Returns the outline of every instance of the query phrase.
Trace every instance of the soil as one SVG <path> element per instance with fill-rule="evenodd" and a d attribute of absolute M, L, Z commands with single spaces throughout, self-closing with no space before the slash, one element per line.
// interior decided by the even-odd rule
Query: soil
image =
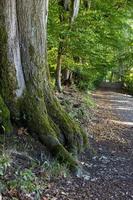
<path fill-rule="evenodd" d="M 48 185 L 42 192 L 42 200 L 133 200 L 133 97 L 128 95 L 116 92 L 100 90 L 87 95 L 94 100 L 95 104 L 91 107 L 89 107 L 84 103 L 84 99 L 81 93 L 77 92 L 76 90 L 68 89 L 62 94 L 56 94 L 64 108 L 77 120 L 78 120 L 87 132 L 90 145 L 86 151 L 80 155 L 79 161 L 80 160 L 83 170 L 82 174 L 78 176 L 70 175 L 67 177 L 55 177 L 45 180 L 45 185 Z M 36 155 L 33 151 L 31 155 L 33 154 L 35 159 L 40 159 L 45 160 L 46 158 L 44 154 L 40 154 L 45 151 L 42 146 L 36 144 Z M 28 137 L 22 132 L 22 138 L 20 133 L 19 137 L 21 141 Z M 35 198 L 18 197 L 22 200 L 27 199 L 38 199 L 34 197 Z M 4 199 L 11 199 L 13 198 L 6 197 L 6 193 Z M 32 146 L 32 141 L 29 148 L 29 150 Z M 19 160 L 15 157 L 16 163 Z M 19 162 L 18 165 L 23 166 Z M 24 140 L 24 146 L 26 143 Z M 15 156 L 14 152 L 13 156 Z"/>

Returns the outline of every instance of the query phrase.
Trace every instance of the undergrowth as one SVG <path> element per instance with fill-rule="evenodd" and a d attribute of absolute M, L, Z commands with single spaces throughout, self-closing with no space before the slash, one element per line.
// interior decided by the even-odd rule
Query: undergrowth
<path fill-rule="evenodd" d="M 69 171 L 67 167 L 67 166 L 59 164 L 57 160 L 47 161 L 46 160 L 43 164 L 39 164 L 33 161 L 32 166 L 29 168 L 25 168 L 23 169 L 19 166 L 16 168 L 15 164 L 16 160 L 13 160 L 11 154 L 6 153 L 2 153 L 0 156 L 0 193 L 4 194 L 7 193 L 11 196 L 13 197 L 17 197 L 17 194 L 20 193 L 24 195 L 31 195 L 35 197 L 33 198 L 40 200 L 43 191 L 47 186 L 47 182 L 51 180 L 51 179 L 60 178 L 65 178 L 69 176 Z"/>

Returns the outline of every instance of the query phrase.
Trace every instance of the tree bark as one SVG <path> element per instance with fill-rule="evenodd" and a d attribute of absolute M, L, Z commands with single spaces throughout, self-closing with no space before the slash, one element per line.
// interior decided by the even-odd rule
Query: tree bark
<path fill-rule="evenodd" d="M 58 52 L 57 59 L 56 74 L 56 85 L 58 92 L 62 92 L 62 85 L 61 81 L 62 73 L 62 59 L 63 49 L 63 45 L 61 41 L 59 43 Z"/>
<path fill-rule="evenodd" d="M 62 83 L 67 86 L 70 86 L 72 83 L 72 71 L 71 71 L 67 68 L 66 68 L 62 70 Z"/>
<path fill-rule="evenodd" d="M 62 108 L 55 97 L 49 83 L 49 70 L 47 64 L 47 55 L 46 38 L 48 6 L 48 0 L 0 0 L 0 57 L 2 58 L 0 61 L 0 94 L 4 100 L 10 111 L 12 120 L 16 122 L 23 122 L 30 132 L 36 133 L 41 142 L 46 145 L 50 152 L 58 158 L 62 162 L 67 163 L 70 169 L 77 169 L 78 163 L 71 154 L 72 151 L 75 154 L 83 149 L 87 141 L 86 134 L 81 129 L 78 124 L 75 123 Z"/>

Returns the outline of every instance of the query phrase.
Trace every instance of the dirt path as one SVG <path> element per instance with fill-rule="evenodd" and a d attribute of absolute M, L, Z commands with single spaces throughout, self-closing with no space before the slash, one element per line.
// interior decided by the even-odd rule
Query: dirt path
<path fill-rule="evenodd" d="M 110 103 L 109 108 L 119 117 L 120 121 L 119 123 L 131 126 L 133 126 L 133 96 L 120 93 L 105 91 L 107 92 L 104 92 L 100 91 L 93 95 L 97 100 L 98 102 L 98 98 L 106 102 L 107 101 Z"/>
<path fill-rule="evenodd" d="M 98 91 L 92 95 L 98 107 L 90 111 L 93 113 L 93 117 L 88 124 L 87 128 L 89 132 L 89 138 L 91 143 L 95 150 L 95 154 L 91 157 L 89 149 L 84 153 L 81 158 L 83 167 L 86 173 L 84 173 L 82 178 L 75 178 L 61 179 L 57 181 L 53 181 L 52 189 L 50 189 L 43 194 L 49 199 L 58 200 L 66 199 L 64 200 L 128 200 L 133 199 L 133 97 L 113 92 Z"/>

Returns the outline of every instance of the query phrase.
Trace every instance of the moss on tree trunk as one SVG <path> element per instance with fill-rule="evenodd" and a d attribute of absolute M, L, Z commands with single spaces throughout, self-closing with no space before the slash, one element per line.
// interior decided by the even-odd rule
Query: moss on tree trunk
<path fill-rule="evenodd" d="M 43 144 L 47 146 L 51 153 L 61 161 L 67 163 L 70 169 L 77 169 L 78 163 L 76 159 L 72 156 L 71 152 L 75 154 L 83 149 L 86 144 L 87 139 L 86 135 L 79 126 L 79 125 L 74 122 L 62 108 L 54 96 L 49 83 L 49 71 L 47 66 L 46 43 L 47 15 L 47 1 L 41 0 L 38 1 L 34 0 L 24 0 L 20 1 L 16 0 L 0 0 L 0 7 L 2 19 L 0 22 L 0 31 L 4 26 L 6 37 L 1 37 L 2 41 L 1 46 L 3 50 L 2 57 L 2 61 L 0 61 L 0 71 L 5 72 L 1 79 L 0 92 L 5 102 L 8 102 L 8 107 L 11 112 L 11 117 L 16 121 L 18 120 L 24 123 L 29 129 L 31 133 L 34 132 Z M 1 84 L 7 81 L 10 76 L 15 78 L 8 82 L 8 87 Z M 5 56 L 6 60 L 7 64 L 5 68 L 5 63 L 2 62 Z M 13 25 L 14 31 L 12 32 L 10 28 Z M 10 72 L 6 74 L 6 68 Z M 8 90 L 10 88 L 10 96 Z M 5 95 L 7 91 L 7 95 Z"/>
<path fill-rule="evenodd" d="M 0 126 L 3 130 L 4 132 L 8 133 L 12 132 L 12 127 L 10 119 L 10 112 L 6 105 L 5 104 L 1 96 L 0 97 Z"/>

